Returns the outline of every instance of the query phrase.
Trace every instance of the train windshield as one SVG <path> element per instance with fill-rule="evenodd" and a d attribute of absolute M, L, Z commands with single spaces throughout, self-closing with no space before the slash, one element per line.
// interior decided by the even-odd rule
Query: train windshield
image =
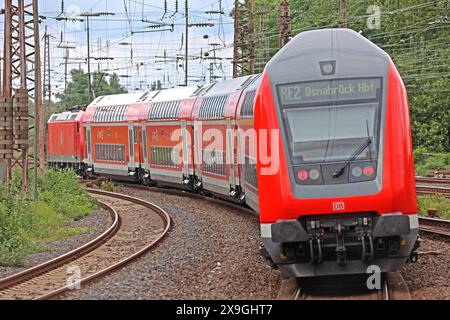
<path fill-rule="evenodd" d="M 380 83 L 372 82 L 378 86 L 373 95 L 360 95 L 352 101 L 351 96 L 347 96 L 339 101 L 339 97 L 332 102 L 322 103 L 315 101 L 309 102 L 302 99 L 301 103 L 287 103 L 289 99 L 281 97 L 284 121 L 287 132 L 289 149 L 293 164 L 338 162 L 345 161 L 362 145 L 370 139 L 372 141 L 363 152 L 357 156 L 355 160 L 376 160 L 378 151 L 379 121 L 381 94 Z M 357 80 L 353 80 L 344 84 L 347 86 L 357 85 Z M 299 89 L 300 95 L 305 93 L 305 84 Z M 328 80 L 327 90 L 333 88 Z M 319 87 L 314 83 L 316 89 Z"/>

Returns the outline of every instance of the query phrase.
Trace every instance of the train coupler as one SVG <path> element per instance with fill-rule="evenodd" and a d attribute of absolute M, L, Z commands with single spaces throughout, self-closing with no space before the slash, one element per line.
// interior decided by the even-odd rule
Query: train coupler
<path fill-rule="evenodd" d="M 420 238 L 418 234 L 412 250 L 406 262 L 415 263 L 418 261 L 418 253 L 417 251 L 420 247 L 421 243 L 421 239 Z"/>
<path fill-rule="evenodd" d="M 264 246 L 264 245 L 261 240 L 259 248 L 260 257 L 261 256 L 265 259 L 267 263 L 271 268 L 277 270 L 275 269 L 279 269 L 278 268 L 277 264 L 275 264 L 272 258 Z"/>
<path fill-rule="evenodd" d="M 347 263 L 347 250 L 345 246 L 344 236 L 341 224 L 338 224 L 336 230 L 336 252 L 337 264 L 341 266 L 346 265 Z"/>

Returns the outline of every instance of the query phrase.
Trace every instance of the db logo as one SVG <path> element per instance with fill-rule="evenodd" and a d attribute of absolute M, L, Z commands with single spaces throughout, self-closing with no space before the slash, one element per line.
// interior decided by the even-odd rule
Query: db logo
<path fill-rule="evenodd" d="M 340 211 L 345 210 L 345 203 L 343 202 L 333 202 L 333 211 Z"/>

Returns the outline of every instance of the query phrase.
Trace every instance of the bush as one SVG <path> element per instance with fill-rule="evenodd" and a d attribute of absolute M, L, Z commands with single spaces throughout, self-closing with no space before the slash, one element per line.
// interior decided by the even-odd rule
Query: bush
<path fill-rule="evenodd" d="M 117 186 L 111 181 L 110 180 L 108 181 L 102 182 L 100 186 L 101 189 L 107 191 L 111 192 L 115 192 L 117 190 Z"/>
<path fill-rule="evenodd" d="M 428 209 L 432 208 L 437 209 L 439 218 L 446 219 L 450 219 L 450 202 L 445 196 L 441 195 L 432 195 L 428 196 L 418 196 L 418 202 L 419 214 L 426 215 Z"/>
<path fill-rule="evenodd" d="M 23 265 L 26 261 L 27 254 L 41 250 L 45 244 L 71 235 L 86 231 L 86 228 L 70 228 L 69 225 L 72 221 L 86 216 L 96 208 L 96 202 L 78 183 L 76 175 L 73 171 L 62 171 L 50 170 L 38 177 L 38 200 L 33 200 L 27 195 L 22 195 L 20 190 L 21 182 L 21 176 L 19 172 L 13 172 L 11 191 L 9 195 L 2 194 L 0 198 L 0 265 Z M 33 177 L 30 175 L 30 185 L 33 185 Z"/>
<path fill-rule="evenodd" d="M 430 154 L 432 153 L 427 153 L 426 149 L 422 148 L 418 148 L 414 150 L 415 170 L 417 175 L 424 176 L 434 171 L 446 169 L 450 167 L 450 153 L 438 153 Z"/>

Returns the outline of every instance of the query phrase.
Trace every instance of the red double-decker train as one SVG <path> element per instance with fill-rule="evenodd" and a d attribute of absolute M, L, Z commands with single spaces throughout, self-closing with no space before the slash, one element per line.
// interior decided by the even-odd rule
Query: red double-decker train
<path fill-rule="evenodd" d="M 73 167 L 86 176 L 100 175 L 212 194 L 250 207 L 260 214 L 263 253 L 286 274 L 295 277 L 366 273 L 368 266 L 377 265 L 381 272 L 398 271 L 408 259 L 415 257 L 418 244 L 418 222 L 410 122 L 406 91 L 401 78 L 389 56 L 378 47 L 356 32 L 346 29 L 327 29 L 301 33 L 294 38 L 269 61 L 262 75 L 253 75 L 215 83 L 206 86 L 97 97 L 84 112 L 55 115 L 49 120 L 48 163 L 56 167 Z"/>

